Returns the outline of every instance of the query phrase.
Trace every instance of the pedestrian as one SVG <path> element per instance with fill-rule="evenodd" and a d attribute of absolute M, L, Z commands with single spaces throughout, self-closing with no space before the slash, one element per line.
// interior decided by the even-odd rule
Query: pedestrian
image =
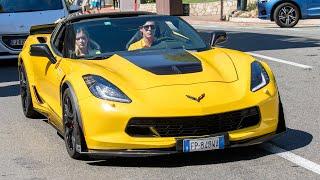
<path fill-rule="evenodd" d="M 118 4 L 117 1 L 118 0 L 113 0 L 113 4 L 114 10 L 116 8 Z"/>
<path fill-rule="evenodd" d="M 83 0 L 81 6 L 82 10 L 82 14 L 86 14 L 86 13 L 90 14 L 89 7 L 89 0 Z"/>
<path fill-rule="evenodd" d="M 90 5 L 93 11 L 93 13 L 100 13 L 101 5 L 101 0 L 91 0 L 90 2 L 92 3 Z"/>
<path fill-rule="evenodd" d="M 73 5 L 80 6 L 81 6 L 83 0 L 75 0 L 73 3 Z"/>

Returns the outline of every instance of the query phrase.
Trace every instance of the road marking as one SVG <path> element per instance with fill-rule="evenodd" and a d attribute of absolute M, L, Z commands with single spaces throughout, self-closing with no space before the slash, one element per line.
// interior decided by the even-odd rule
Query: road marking
<path fill-rule="evenodd" d="M 19 85 L 21 83 L 18 81 L 12 81 L 10 82 L 4 82 L 0 83 L 0 87 L 3 87 L 15 85 Z"/>
<path fill-rule="evenodd" d="M 250 52 L 245 52 L 253 56 L 261 58 L 268 60 L 269 60 L 282 63 L 295 66 L 300 67 L 304 69 L 312 69 L 312 67 L 310 66 L 297 63 L 293 62 L 280 59 L 266 56 Z"/>
<path fill-rule="evenodd" d="M 312 69 L 312 67 L 307 65 L 297 63 L 289 61 L 284 60 L 277 58 L 270 57 L 254 53 L 250 52 L 246 52 L 249 54 L 256 57 L 262 58 L 268 60 L 277 62 L 286 64 L 291 65 L 305 69 Z M 215 28 L 218 26 L 212 25 L 192 25 L 196 28 Z"/>
<path fill-rule="evenodd" d="M 313 162 L 297 155 L 288 151 L 285 150 L 270 143 L 265 143 L 260 146 L 263 148 L 263 149 L 269 152 L 277 155 L 293 163 L 298 165 L 315 173 L 320 174 L 320 165 Z"/>
<path fill-rule="evenodd" d="M 192 26 L 197 29 L 198 28 L 218 28 L 218 26 L 214 25 L 201 25 L 193 24 Z"/>

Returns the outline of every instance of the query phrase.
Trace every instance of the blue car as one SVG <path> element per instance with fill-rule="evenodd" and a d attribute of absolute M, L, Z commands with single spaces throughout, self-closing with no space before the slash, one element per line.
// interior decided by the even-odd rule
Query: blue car
<path fill-rule="evenodd" d="M 258 4 L 259 18 L 262 19 L 270 19 L 271 21 L 275 21 L 278 26 L 283 27 L 293 27 L 297 24 L 300 19 L 313 19 L 320 18 L 320 0 L 258 0 Z"/>

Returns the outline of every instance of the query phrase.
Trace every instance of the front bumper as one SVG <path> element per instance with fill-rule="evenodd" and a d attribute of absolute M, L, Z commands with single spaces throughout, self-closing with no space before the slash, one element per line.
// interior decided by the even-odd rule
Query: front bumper
<path fill-rule="evenodd" d="M 82 120 L 81 124 L 83 129 L 88 151 L 81 153 L 95 157 L 112 156 L 145 156 L 166 155 L 170 154 L 181 153 L 177 147 L 177 142 L 175 137 L 130 137 L 125 131 L 128 122 L 133 114 L 145 114 L 145 117 L 157 117 L 158 113 L 151 112 L 140 105 L 130 104 L 132 105 L 122 104 L 115 104 L 106 102 L 102 100 L 101 101 L 96 98 L 87 98 L 79 100 L 80 110 L 84 103 L 86 107 L 86 112 L 95 112 L 94 114 L 90 114 L 80 111 Z M 239 101 L 247 103 L 234 102 L 230 104 L 220 105 L 221 109 L 214 107 L 205 110 L 213 113 L 224 112 L 255 106 L 259 107 L 261 115 L 261 120 L 258 125 L 233 131 L 226 132 L 229 142 L 224 148 L 228 148 L 253 145 L 267 141 L 280 134 L 286 130 L 281 104 L 276 89 L 272 90 L 273 86 L 268 84 L 264 89 L 269 89 L 272 95 L 266 95 L 263 89 L 257 92 L 255 96 L 249 96 Z M 166 112 L 159 108 L 158 110 L 163 117 L 171 115 L 177 115 L 173 112 Z M 188 137 L 178 137 L 181 138 L 190 138 Z M 204 113 L 199 111 L 199 114 Z"/>
<path fill-rule="evenodd" d="M 117 157 L 148 157 L 152 156 L 169 155 L 183 153 L 182 151 L 175 150 L 178 148 L 168 148 L 166 149 L 156 149 L 134 150 L 99 150 L 101 151 L 95 150 L 90 150 L 87 152 L 81 152 L 81 154 L 86 155 L 93 158 L 101 159 L 103 158 L 112 156 Z M 278 129 L 280 130 L 263 136 L 248 140 L 244 141 L 239 141 L 231 142 L 224 148 L 231 148 L 244 147 L 263 143 L 264 142 L 268 141 L 285 133 L 286 132 L 286 128 L 285 126 Z"/>
<path fill-rule="evenodd" d="M 7 50 L 2 47 L 1 46 L 1 42 L 0 45 L 0 60 L 11 59 L 17 59 L 18 57 L 19 51 L 15 52 Z"/>
<path fill-rule="evenodd" d="M 20 47 L 17 49 L 13 48 L 13 47 L 11 48 L 7 45 L 4 43 L 3 36 L 17 36 L 19 39 L 20 37 L 24 39 L 28 35 L 24 34 L 19 35 L 21 34 L 18 35 L 0 35 L 0 60 L 11 59 L 17 59 L 20 52 L 21 52 L 21 48 Z"/>

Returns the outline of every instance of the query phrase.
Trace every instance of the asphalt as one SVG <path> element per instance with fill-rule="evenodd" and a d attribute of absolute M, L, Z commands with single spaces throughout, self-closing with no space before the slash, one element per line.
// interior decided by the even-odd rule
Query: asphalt
<path fill-rule="evenodd" d="M 0 63 L 0 179 L 290 179 L 320 179 L 319 175 L 295 163 L 281 157 L 276 153 L 272 153 L 263 146 L 257 146 L 191 154 L 145 158 L 113 158 L 96 161 L 92 160 L 84 161 L 77 161 L 69 158 L 65 149 L 64 141 L 57 134 L 54 128 L 47 123 L 45 119 L 28 119 L 23 116 L 20 98 L 16 61 L 14 60 L 10 63 Z M 283 29 L 275 27 L 267 27 L 262 25 L 252 26 L 243 26 L 215 22 L 208 24 L 194 25 L 198 29 L 207 31 L 216 30 L 224 30 L 228 32 L 229 40 L 220 46 L 254 53 L 312 66 L 311 71 L 299 67 L 262 59 L 269 64 L 274 71 L 283 103 L 288 129 L 287 133 L 270 143 L 307 160 L 320 164 L 320 158 L 319 154 L 320 142 L 319 136 L 320 122 L 319 100 L 320 96 L 320 66 L 319 62 L 320 52 L 320 27 L 300 27 L 292 29 Z"/>

